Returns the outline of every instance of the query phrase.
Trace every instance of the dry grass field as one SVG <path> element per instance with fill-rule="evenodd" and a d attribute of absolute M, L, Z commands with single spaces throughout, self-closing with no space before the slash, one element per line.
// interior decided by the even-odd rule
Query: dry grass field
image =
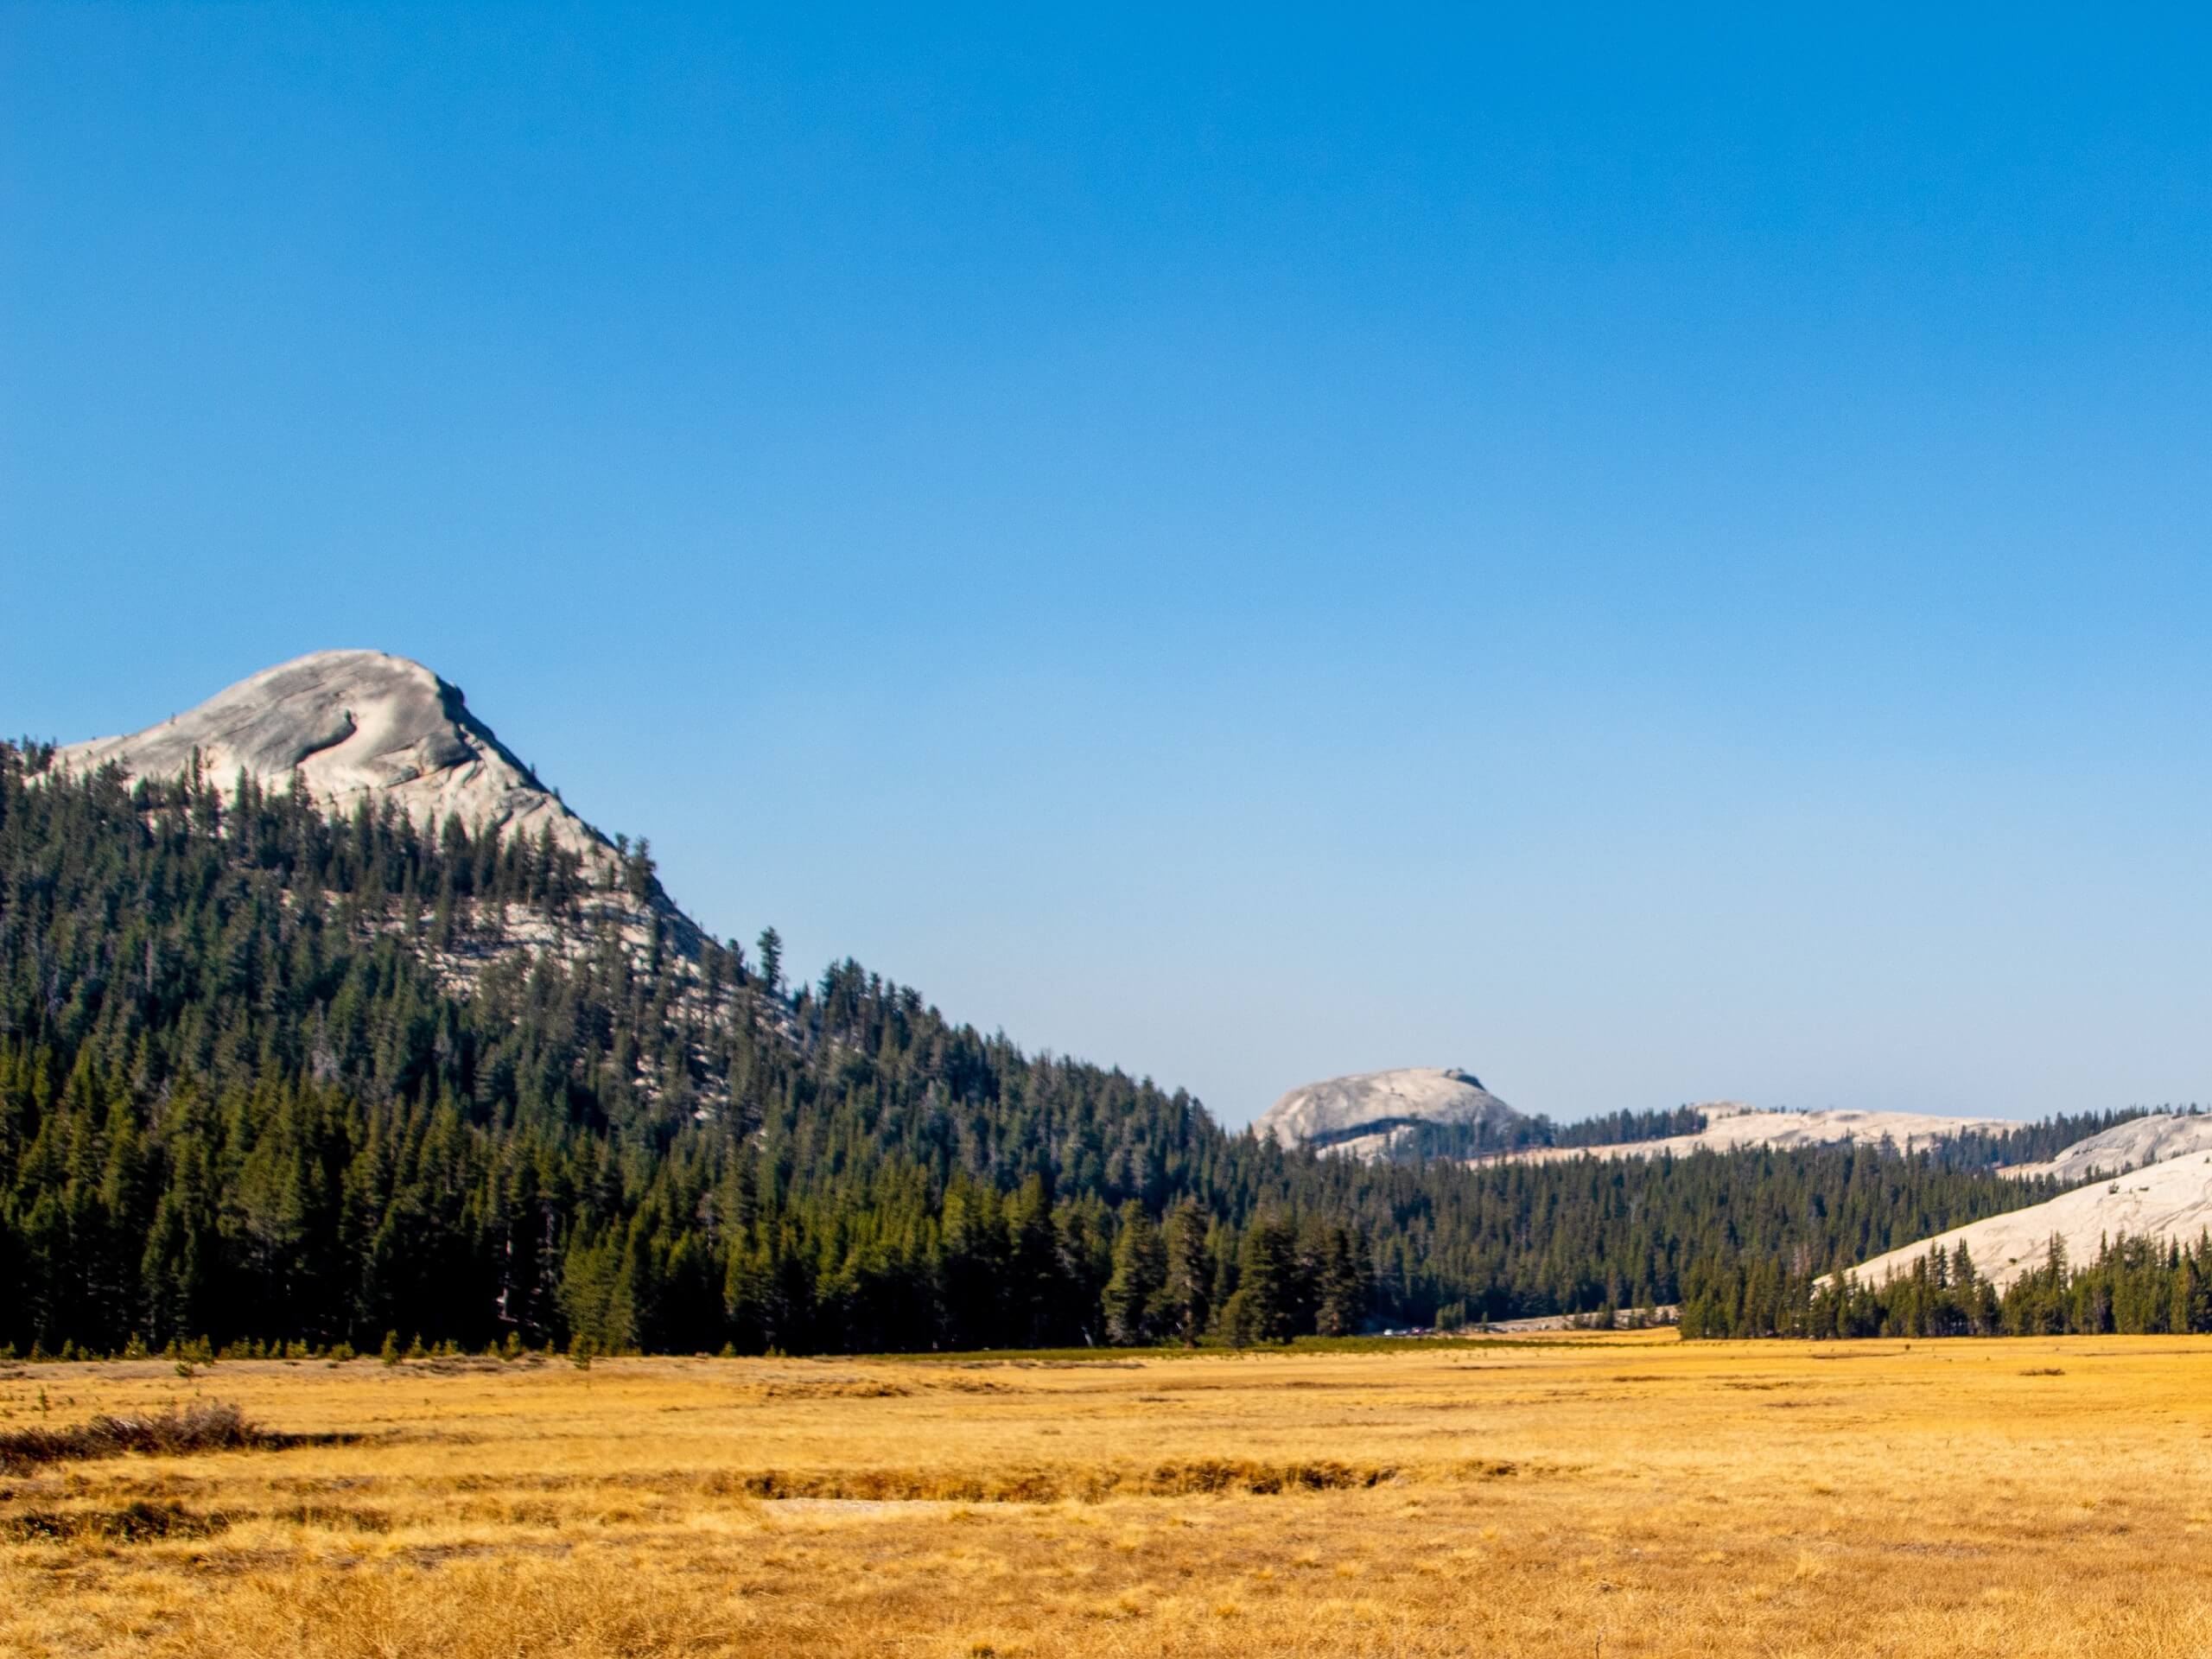
<path fill-rule="evenodd" d="M 160 1363 L 0 1367 L 0 1430 L 67 1427 L 96 1414 L 219 1398 L 300 1444 L 187 1456 L 117 1455 L 0 1473 L 0 1652 L 34 1655 L 434 1656 L 795 1654 L 813 1656 L 1398 1655 L 2199 1655 L 2212 1648 L 2212 1341 L 2166 1338 L 1844 1344 L 1686 1344 L 1654 1334 L 1358 1353 L 1163 1356 L 1099 1363 L 649 1360 L 568 1363 L 226 1363 L 188 1379 Z"/>

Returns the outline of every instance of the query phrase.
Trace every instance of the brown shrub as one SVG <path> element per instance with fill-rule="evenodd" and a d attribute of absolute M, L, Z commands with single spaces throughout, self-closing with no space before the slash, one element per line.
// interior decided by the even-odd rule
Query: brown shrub
<path fill-rule="evenodd" d="M 0 1433 L 0 1467 L 22 1467 L 53 1462 L 111 1457 L 130 1452 L 168 1455 L 250 1447 L 271 1447 L 289 1443 L 289 1438 L 272 1434 L 251 1423 L 234 1402 L 212 1402 L 143 1415 L 98 1415 L 82 1424 L 58 1429 L 35 1427 Z"/>

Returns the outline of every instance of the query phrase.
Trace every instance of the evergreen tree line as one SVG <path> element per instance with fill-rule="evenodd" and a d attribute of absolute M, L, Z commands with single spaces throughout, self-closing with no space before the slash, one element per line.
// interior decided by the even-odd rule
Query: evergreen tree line
<path fill-rule="evenodd" d="M 2212 1332 L 2212 1235 L 2202 1233 L 2193 1244 L 2126 1236 L 2104 1238 L 2093 1262 L 2071 1267 L 2063 1240 L 2052 1237 L 2040 1262 L 2001 1291 L 1978 1269 L 1966 1243 L 1930 1250 L 1904 1273 L 1878 1284 L 1863 1284 L 1850 1275 L 1818 1277 L 1739 1257 L 1700 1262 L 1687 1278 L 1680 1318 L 1685 1338 L 1797 1338 L 2009 1336 Z"/>
<path fill-rule="evenodd" d="M 2197 1116 L 2202 1109 L 2193 1102 L 2186 1106 L 2168 1104 L 2154 1109 L 2139 1106 L 2101 1111 L 2055 1114 L 2043 1120 L 2000 1131 L 1972 1130 L 1946 1139 L 1940 1147 L 1946 1159 L 1962 1165 L 1992 1166 L 2049 1160 L 2069 1146 L 2126 1122 L 2157 1113 Z"/>
<path fill-rule="evenodd" d="M 1224 1133 L 1186 1093 L 982 1034 L 848 960 L 787 995 L 772 932 L 756 949 L 668 938 L 646 849 L 591 868 L 545 837 L 505 837 L 450 822 L 426 834 L 391 810 L 327 815 L 304 790 L 52 774 L 40 754 L 0 744 L 0 1345 L 105 1351 L 195 1339 L 375 1347 L 387 1333 L 480 1348 L 511 1339 L 618 1351 L 867 1351 L 1281 1337 L 1678 1301 L 1697 1262 L 1770 1257 L 1822 1272 L 2048 1193 L 1933 1156 L 1866 1147 L 1470 1168 L 1443 1160 L 1371 1166 Z M 512 949 L 522 923 L 550 920 L 559 947 Z"/>
<path fill-rule="evenodd" d="M 1535 1148 L 1578 1148 L 1630 1143 L 1697 1134 L 1707 1125 L 1707 1116 L 1694 1107 L 1686 1105 L 1675 1109 L 1638 1111 L 1622 1109 L 1561 1126 L 1544 1114 L 1522 1115 L 1503 1122 L 1435 1122 L 1409 1120 L 1403 1125 L 1412 1130 L 1398 1156 L 1408 1160 L 1479 1158 Z"/>

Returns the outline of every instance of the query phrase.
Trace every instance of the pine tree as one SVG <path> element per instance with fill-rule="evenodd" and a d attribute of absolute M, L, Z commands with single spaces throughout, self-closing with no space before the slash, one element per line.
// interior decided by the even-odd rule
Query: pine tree
<path fill-rule="evenodd" d="M 1157 1333 L 1161 1309 L 1161 1294 L 1166 1281 L 1167 1260 L 1160 1230 L 1135 1198 L 1124 1204 L 1113 1249 L 1113 1271 L 1103 1294 L 1109 1339 L 1121 1345 L 1150 1342 Z"/>
<path fill-rule="evenodd" d="M 1216 1268 L 1209 1251 L 1210 1220 L 1193 1198 L 1185 1198 L 1170 1212 L 1165 1229 L 1165 1276 L 1163 1303 L 1167 1332 L 1188 1345 L 1196 1345 L 1208 1325 Z"/>
<path fill-rule="evenodd" d="M 1243 1299 L 1243 1312 L 1255 1338 L 1262 1341 L 1287 1341 L 1296 1333 L 1301 1291 L 1295 1233 L 1287 1220 L 1271 1211 L 1258 1217 L 1246 1232 L 1242 1255 L 1239 1295 Z"/>
<path fill-rule="evenodd" d="M 1313 1269 L 1316 1332 L 1322 1336 L 1344 1336 L 1357 1331 L 1365 1315 L 1369 1300 L 1369 1277 L 1359 1243 L 1344 1226 L 1332 1224 L 1323 1228 L 1319 1253 Z"/>

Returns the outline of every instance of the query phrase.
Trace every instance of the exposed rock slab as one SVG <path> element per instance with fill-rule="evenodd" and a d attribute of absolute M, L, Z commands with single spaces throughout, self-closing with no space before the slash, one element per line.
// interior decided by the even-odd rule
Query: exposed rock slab
<path fill-rule="evenodd" d="M 1853 1271 L 1862 1282 L 1873 1283 L 1907 1271 L 1934 1248 L 1953 1252 L 1960 1242 L 1966 1243 L 1978 1273 L 2002 1288 L 2044 1262 L 2053 1236 L 2063 1241 L 2069 1262 L 2077 1266 L 2094 1259 L 2102 1240 L 2123 1236 L 2191 1243 L 2212 1224 L 2212 1150 L 2199 1150 L 2115 1179 L 2097 1181 L 2040 1204 L 1976 1222 L 1877 1256 Z"/>
<path fill-rule="evenodd" d="M 1306 1145 L 1361 1156 L 1376 1155 L 1412 1133 L 1418 1123 L 1506 1125 L 1520 1120 L 1521 1114 L 1487 1090 L 1471 1073 L 1457 1069 L 1410 1068 L 1346 1076 L 1311 1084 L 1289 1090 L 1255 1122 L 1255 1131 L 1287 1147 Z"/>
<path fill-rule="evenodd" d="M 2049 1161 L 2009 1166 L 2004 1173 L 2023 1178 L 2047 1177 L 2071 1183 L 2136 1169 L 2212 1150 L 2212 1116 L 2162 1114 L 2132 1120 L 2071 1145 Z"/>
<path fill-rule="evenodd" d="M 656 885 L 642 902 L 626 893 L 619 853 L 607 837 L 574 812 L 467 708 L 460 690 L 417 662 L 372 650 L 316 652 L 251 675 L 182 714 L 138 732 L 63 746 L 54 763 L 82 774 L 112 764 L 130 779 L 174 779 L 197 763 L 208 783 L 226 790 L 241 771 L 270 791 L 282 791 L 299 779 L 324 811 L 346 815 L 363 804 L 376 810 L 387 802 L 433 836 L 454 816 L 474 836 L 493 828 L 508 838 L 545 836 L 581 860 L 594 890 L 581 906 L 585 920 L 612 926 L 634 954 L 644 955 L 655 936 L 685 958 L 694 958 L 706 936 Z M 503 918 L 489 939 L 498 954 L 518 948 L 554 948 L 572 957 L 588 947 L 584 931 Z M 447 966 L 455 982 L 473 981 L 482 963 L 458 957 Z"/>
<path fill-rule="evenodd" d="M 196 753 L 209 781 L 224 787 L 242 770 L 268 789 L 281 790 L 297 772 L 325 809 L 349 813 L 359 802 L 390 799 L 421 828 L 434 833 L 451 814 L 474 831 L 497 825 L 505 834 L 531 836 L 550 830 L 556 842 L 598 866 L 615 856 L 606 839 L 569 809 L 467 709 L 461 691 L 418 663 L 371 650 L 316 652 L 250 676 L 185 713 L 139 732 L 67 745 L 57 751 L 56 761 L 82 773 L 113 762 L 132 777 L 170 778 L 187 771 Z"/>
<path fill-rule="evenodd" d="M 1968 1132 L 2001 1133 L 2019 1126 L 2005 1120 L 1953 1117 L 1911 1113 L 1834 1109 L 1802 1111 L 1764 1110 L 1740 1102 L 1715 1102 L 1694 1106 L 1708 1118 L 1706 1128 L 1694 1134 L 1592 1147 L 1529 1148 L 1495 1155 L 1484 1161 L 1547 1162 L 1586 1156 L 1611 1159 L 1688 1155 L 1699 1151 L 1728 1151 L 1755 1147 L 1796 1148 L 1854 1141 L 1878 1142 L 1885 1139 L 1906 1151 Z"/>

